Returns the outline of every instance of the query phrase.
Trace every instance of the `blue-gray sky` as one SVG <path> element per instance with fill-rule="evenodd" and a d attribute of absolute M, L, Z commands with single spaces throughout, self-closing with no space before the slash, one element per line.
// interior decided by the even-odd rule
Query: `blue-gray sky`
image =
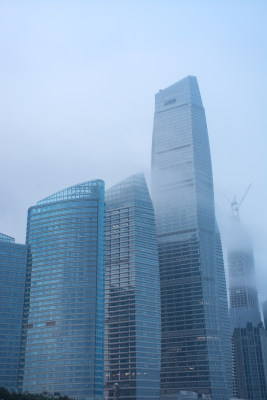
<path fill-rule="evenodd" d="M 266 183 L 267 167 L 266 157 L 267 99 L 267 0 L 261 0 L 141 0 L 130 1 L 50 0 L 42 1 L 0 0 L 0 154 L 1 172 L 0 231 L 15 237 L 18 242 L 24 242 L 27 208 L 42 198 L 69 185 L 98 177 L 105 180 L 107 187 L 135 172 L 144 171 L 149 176 L 154 100 L 154 95 L 159 89 L 164 88 L 188 75 L 197 76 L 206 112 L 210 141 L 215 185 L 231 199 L 235 193 L 240 198 L 251 181 L 252 187 L 240 210 L 241 218 L 253 237 L 261 298 L 267 298 L 267 192 Z M 223 221 L 227 220 L 229 206 L 218 191 L 215 197 L 223 236 Z"/>

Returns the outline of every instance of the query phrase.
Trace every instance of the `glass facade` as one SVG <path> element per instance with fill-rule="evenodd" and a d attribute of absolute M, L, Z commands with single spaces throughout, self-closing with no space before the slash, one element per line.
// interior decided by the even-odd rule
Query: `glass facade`
<path fill-rule="evenodd" d="M 185 390 L 196 392 L 216 400 L 224 400 L 230 398 L 231 388 L 231 358 L 228 310 L 224 268 L 219 231 L 216 224 L 214 206 L 213 182 L 209 143 L 205 114 L 196 78 L 190 76 L 156 94 L 152 150 L 152 199 L 154 204 L 159 248 L 159 257 L 162 313 L 162 350 L 161 393 L 162 397 Z"/>
<path fill-rule="evenodd" d="M 106 242 L 105 261 L 106 265 L 105 314 L 105 380 L 104 399 L 116 399 L 115 387 L 118 383 L 119 400 L 143 400 L 148 399 L 155 400 L 159 399 L 160 371 L 160 340 L 161 330 L 159 272 L 157 242 L 153 207 L 143 174 L 137 174 L 125 180 L 106 191 Z"/>
<path fill-rule="evenodd" d="M 251 240 L 249 236 L 245 231 L 237 214 L 233 214 L 230 221 L 231 235 L 228 251 L 229 281 L 230 313 L 231 331 L 232 335 L 233 369 L 233 394 L 237 397 L 241 397 L 253 400 L 262 400 L 267 399 L 267 333 L 264 329 L 259 310 L 257 287 L 256 288 L 253 248 Z"/>
<path fill-rule="evenodd" d="M 39 202 L 28 210 L 27 237 L 28 252 L 27 257 L 27 270 L 20 363 L 19 386 L 21 390 L 36 393 L 59 393 L 76 399 L 103 400 L 103 347 L 104 301 L 104 218 L 105 211 L 104 198 L 104 181 L 94 180 L 70 187 Z"/>
<path fill-rule="evenodd" d="M 15 390 L 17 386 L 20 347 L 21 329 L 22 325 L 23 305 L 25 284 L 26 268 L 26 246 L 21 244 L 16 244 L 14 238 L 0 233 L 0 387 L 4 387 L 11 391 Z"/>
<path fill-rule="evenodd" d="M 261 322 L 256 328 L 252 323 L 247 323 L 245 327 L 235 328 L 232 336 L 233 352 L 234 389 L 234 397 L 254 400 L 267 400 L 267 333 Z"/>

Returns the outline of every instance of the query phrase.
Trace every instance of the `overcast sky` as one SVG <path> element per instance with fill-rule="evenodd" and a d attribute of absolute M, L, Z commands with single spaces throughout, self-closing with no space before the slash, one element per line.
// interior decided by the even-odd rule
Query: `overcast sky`
<path fill-rule="evenodd" d="M 240 200 L 250 182 L 254 183 L 240 209 L 240 217 L 253 238 L 258 279 L 261 299 L 267 299 L 267 178 L 266 114 L 267 104 L 267 0 L 142 0 L 126 1 L 54 0 L 48 1 L 0 0 L 0 161 L 1 165 L 0 232 L 13 236 L 19 242 L 24 242 L 27 209 L 41 199 L 65 187 L 94 178 L 103 178 L 108 187 L 133 173 L 144 171 L 149 178 L 152 131 L 155 93 L 188 75 L 197 75 L 206 114 L 210 140 L 218 217 L 224 244 L 226 240 L 224 223 L 228 218 L 230 207 L 220 191 L 231 200 L 235 193 Z"/>

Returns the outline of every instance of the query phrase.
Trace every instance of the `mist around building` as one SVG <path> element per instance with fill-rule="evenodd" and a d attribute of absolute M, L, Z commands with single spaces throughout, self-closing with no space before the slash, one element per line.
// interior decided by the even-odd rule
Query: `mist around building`
<path fill-rule="evenodd" d="M 80 400 L 161 400 L 204 399 L 217 400 L 242 399 L 267 400 L 267 301 L 263 305 L 264 321 L 261 316 L 255 274 L 253 247 L 251 239 L 240 221 L 238 203 L 233 206 L 229 226 L 228 249 L 229 289 L 227 294 L 226 280 L 220 233 L 215 213 L 212 167 L 206 117 L 196 76 L 189 76 L 156 93 L 152 143 L 151 174 L 151 190 L 148 186 L 144 174 L 138 172 L 106 190 L 104 181 L 98 178 L 61 189 L 31 206 L 28 211 L 25 245 L 17 244 L 14 238 L 0 233 L 0 385 L 13 393 L 44 395 L 53 398 L 63 396 Z"/>

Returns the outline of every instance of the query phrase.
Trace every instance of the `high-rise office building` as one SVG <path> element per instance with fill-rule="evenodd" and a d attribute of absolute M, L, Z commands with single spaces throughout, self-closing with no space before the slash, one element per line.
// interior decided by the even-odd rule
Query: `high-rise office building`
<path fill-rule="evenodd" d="M 262 323 L 259 323 L 258 326 L 254 326 L 251 322 L 247 322 L 246 326 L 235 328 L 232 337 L 233 365 L 233 393 L 235 397 L 244 399 L 255 400 L 267 400 L 267 332 L 264 328 Z"/>
<path fill-rule="evenodd" d="M 106 266 L 105 309 L 105 399 L 116 399 L 118 394 L 120 400 L 143 400 L 148 399 L 155 400 L 159 399 L 160 367 L 160 339 L 161 331 L 159 274 L 157 242 L 153 207 L 143 174 L 137 174 L 106 190 L 106 241 L 105 262 Z"/>
<path fill-rule="evenodd" d="M 233 213 L 230 222 L 230 226 L 228 238 L 229 243 L 228 248 L 229 284 L 230 310 L 230 319 L 232 339 L 233 365 L 233 394 L 239 398 L 244 398 L 252 400 L 262 400 L 267 399 L 267 333 L 263 326 L 259 310 L 258 297 L 257 289 L 255 279 L 255 269 L 252 243 L 250 237 L 245 231 L 240 221 L 237 208 Z"/>
<path fill-rule="evenodd" d="M 22 321 L 26 270 L 26 245 L 15 243 L 15 239 L 9 236 L 0 233 L 0 387 L 4 387 L 11 391 L 15 390 L 17 386 L 20 348 L 20 344 Z"/>
<path fill-rule="evenodd" d="M 28 210 L 27 235 L 28 254 L 27 259 L 27 270 L 20 363 L 19 386 L 21 390 L 36 393 L 58 393 L 77 399 L 102 400 L 103 394 L 104 277 L 104 181 L 94 180 L 67 188 L 40 201 Z"/>
<path fill-rule="evenodd" d="M 230 398 L 231 388 L 231 360 L 229 322 L 224 268 L 220 238 L 215 218 L 212 170 L 205 114 L 196 78 L 190 76 L 156 94 L 152 151 L 152 199 L 155 210 L 157 233 L 159 248 L 159 256 L 162 314 L 162 351 L 161 390 L 162 398 L 184 390 L 196 392 L 200 395 L 217 400 L 224 400 Z"/>

